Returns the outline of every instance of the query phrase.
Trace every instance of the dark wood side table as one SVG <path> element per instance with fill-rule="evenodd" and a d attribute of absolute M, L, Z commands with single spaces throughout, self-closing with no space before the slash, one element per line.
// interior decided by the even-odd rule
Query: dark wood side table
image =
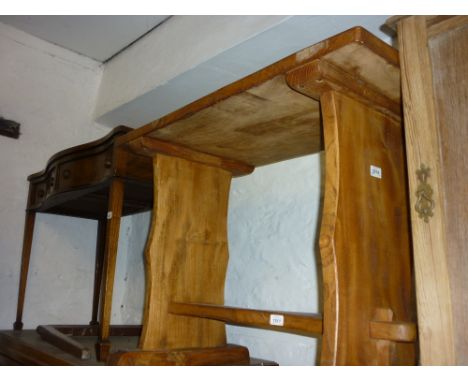
<path fill-rule="evenodd" d="M 108 341 L 113 287 L 120 222 L 122 216 L 152 209 L 153 192 L 152 179 L 152 159 L 117 148 L 114 144 L 116 138 L 130 132 L 131 128 L 120 126 L 115 128 L 106 136 L 98 140 L 64 150 L 51 157 L 43 171 L 28 176 L 29 187 L 23 243 L 22 258 L 17 313 L 14 329 L 21 330 L 23 326 L 22 318 L 35 218 L 37 212 L 93 219 L 98 221 L 98 230 L 92 314 L 90 325 L 98 325 L 98 312 L 101 299 L 101 308 L 99 324 L 99 349 L 107 353 L 111 345 Z"/>

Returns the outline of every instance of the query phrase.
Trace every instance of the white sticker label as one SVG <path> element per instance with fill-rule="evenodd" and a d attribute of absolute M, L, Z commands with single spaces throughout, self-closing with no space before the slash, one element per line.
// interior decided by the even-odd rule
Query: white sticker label
<path fill-rule="evenodd" d="M 370 167 L 370 175 L 373 177 L 381 179 L 382 177 L 382 169 L 379 167 L 372 165 Z"/>
<path fill-rule="evenodd" d="M 284 326 L 284 316 L 282 315 L 271 314 L 270 317 L 270 325 L 277 326 Z"/>
<path fill-rule="evenodd" d="M 112 211 L 108 211 L 107 214 L 107 218 L 108 220 L 112 218 Z"/>

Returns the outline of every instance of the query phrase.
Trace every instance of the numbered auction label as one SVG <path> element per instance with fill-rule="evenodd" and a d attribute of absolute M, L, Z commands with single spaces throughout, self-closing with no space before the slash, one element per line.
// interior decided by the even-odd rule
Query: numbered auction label
<path fill-rule="evenodd" d="M 372 165 L 370 167 L 370 175 L 373 177 L 381 179 L 382 177 L 382 169 L 379 167 Z"/>
<path fill-rule="evenodd" d="M 270 317 L 270 325 L 277 326 L 284 326 L 284 317 L 283 315 L 271 314 Z"/>

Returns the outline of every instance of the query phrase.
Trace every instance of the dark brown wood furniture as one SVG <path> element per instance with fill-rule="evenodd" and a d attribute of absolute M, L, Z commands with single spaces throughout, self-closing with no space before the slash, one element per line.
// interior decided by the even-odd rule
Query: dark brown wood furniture
<path fill-rule="evenodd" d="M 145 254 L 146 276 L 146 297 L 142 332 L 136 348 L 128 351 L 110 352 L 105 346 L 101 346 L 100 360 L 117 365 L 162 365 L 175 358 L 183 365 L 194 361 L 211 364 L 248 363 L 248 350 L 226 344 L 225 323 L 279 330 L 310 336 L 321 336 L 321 365 L 416 365 L 416 320 L 409 238 L 409 221 L 400 97 L 400 73 L 398 52 L 362 28 L 356 27 L 302 50 L 157 120 L 117 138 L 115 149 L 150 157 L 153 164 L 154 195 L 152 224 Z M 224 287 L 228 257 L 226 221 L 230 183 L 233 176 L 247 175 L 259 166 L 318 152 L 325 149 L 325 197 L 319 238 L 323 285 L 323 305 L 320 314 L 259 310 L 224 306 Z M 111 201 L 121 198 L 122 182 L 116 181 L 111 188 Z"/>
<path fill-rule="evenodd" d="M 115 144 L 115 140 L 133 129 L 121 126 L 114 129 L 106 136 L 98 140 L 62 151 L 51 157 L 43 171 L 28 176 L 29 192 L 27 206 L 16 322 L 14 324 L 14 330 L 21 330 L 23 326 L 22 317 L 36 212 L 47 213 L 98 220 L 98 234 L 91 325 L 98 325 L 98 309 L 101 301 L 100 336 L 101 346 L 108 347 L 109 328 L 113 286 L 120 220 L 122 216 L 152 209 L 152 164 L 148 158 L 118 149 Z"/>
<path fill-rule="evenodd" d="M 113 365 L 113 359 L 120 356 L 119 351 L 107 362 L 100 361 L 94 348 L 97 332 L 97 327 L 83 326 L 56 326 L 61 331 L 67 334 L 71 340 L 83 348 L 89 349 L 89 357 L 83 359 L 60 349 L 53 344 L 43 340 L 35 330 L 9 331 L 0 331 L 0 366 L 95 366 Z M 192 351 L 185 354 L 181 352 L 174 352 L 171 357 L 164 360 L 164 364 L 177 366 L 182 364 L 199 365 L 205 365 L 218 364 L 220 356 L 224 358 L 225 365 L 245 365 L 243 354 L 245 348 L 230 346 L 235 350 L 233 356 L 227 361 L 223 354 L 212 349 L 211 354 L 200 356 L 200 352 Z M 132 365 L 132 351 L 137 350 L 140 326 L 131 327 L 111 326 L 109 339 L 115 349 L 125 349 L 125 361 L 127 365 Z M 248 365 L 253 366 L 278 366 L 275 362 L 250 357 Z"/>

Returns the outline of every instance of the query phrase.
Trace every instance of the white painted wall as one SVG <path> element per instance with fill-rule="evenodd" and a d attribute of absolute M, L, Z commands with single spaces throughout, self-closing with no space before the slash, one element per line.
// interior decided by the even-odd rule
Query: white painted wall
<path fill-rule="evenodd" d="M 320 269 L 317 264 L 319 254 L 316 250 L 317 234 L 322 197 L 322 163 L 320 153 L 259 168 L 250 176 L 234 179 L 231 190 L 228 227 L 230 258 L 226 283 L 225 300 L 226 305 L 250 308 L 316 313 L 320 311 L 318 273 Z M 317 339 L 289 334 L 257 329 L 228 326 L 228 342 L 244 345 L 249 348 L 252 357 L 274 360 L 283 365 L 315 365 Z"/>
<path fill-rule="evenodd" d="M 11 329 L 15 318 L 24 218 L 28 190 L 27 175 L 42 170 L 51 155 L 62 149 L 92 140 L 107 133 L 108 129 L 93 123 L 92 114 L 102 70 L 98 63 L 0 23 L 0 114 L 21 123 L 21 136 L 17 141 L 0 135 L 0 329 Z M 36 235 L 33 243 L 29 282 L 24 315 L 25 328 L 34 328 L 39 324 L 60 322 L 85 323 L 89 321 L 96 229 L 96 223 L 92 221 L 39 214 L 36 220 Z"/>
<path fill-rule="evenodd" d="M 158 87 L 217 55 L 284 21 L 288 17 L 284 16 L 173 16 L 163 24 L 107 63 L 102 82 L 95 112 L 97 118 L 101 117 L 107 113 L 128 103 Z M 133 127 L 137 127 L 141 125 L 129 124 Z M 202 86 L 202 82 L 198 81 L 198 86 Z"/>

